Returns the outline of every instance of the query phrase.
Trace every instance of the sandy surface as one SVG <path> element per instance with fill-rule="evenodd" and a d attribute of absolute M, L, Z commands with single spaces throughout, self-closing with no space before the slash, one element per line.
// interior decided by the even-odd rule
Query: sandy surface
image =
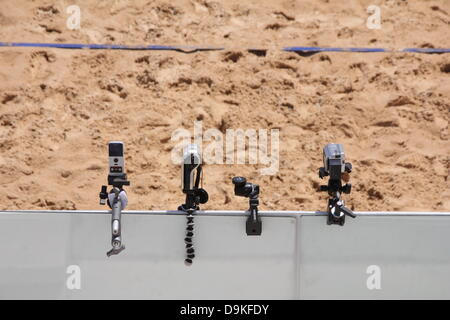
<path fill-rule="evenodd" d="M 261 209 L 325 210 L 326 195 L 316 192 L 323 145 L 329 142 L 342 142 L 354 167 L 351 179 L 353 192 L 345 197 L 349 206 L 358 210 L 450 210 L 450 132 L 450 55 L 330 53 L 305 57 L 275 50 L 283 46 L 302 45 L 387 47 L 450 47 L 450 1 L 318 1 L 212 1 L 204 0 L 158 1 L 75 1 L 81 7 L 81 30 L 68 30 L 66 7 L 74 1 L 21 1 L 0 1 L 0 41 L 213 45 L 226 46 L 227 51 L 186 54 L 173 52 L 149 52 L 0 48 L 0 209 L 99 209 L 98 193 L 107 175 L 107 141 L 122 139 L 126 144 L 126 162 L 132 186 L 128 188 L 131 209 L 174 209 L 184 200 L 180 188 L 180 169 L 171 162 L 170 153 L 175 144 L 170 138 L 173 131 L 183 127 L 192 131 L 194 120 L 203 120 L 203 128 L 280 129 L 280 170 L 274 176 L 260 176 L 260 165 L 206 165 L 203 187 L 210 192 L 210 200 L 203 209 L 247 209 L 246 201 L 233 195 L 231 176 L 244 175 L 261 186 Z M 372 31 L 365 26 L 369 4 L 381 5 L 382 29 Z M 263 57 L 247 52 L 247 48 L 269 49 Z"/>

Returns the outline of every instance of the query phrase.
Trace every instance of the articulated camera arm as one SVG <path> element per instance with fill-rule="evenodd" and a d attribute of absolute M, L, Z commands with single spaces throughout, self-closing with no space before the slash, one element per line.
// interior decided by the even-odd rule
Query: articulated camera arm
<path fill-rule="evenodd" d="M 124 185 L 130 185 L 130 182 L 126 180 L 126 173 L 121 177 L 108 177 L 108 181 L 113 187 L 108 194 L 107 191 L 107 186 L 102 186 L 101 191 L 99 195 L 100 199 L 100 204 L 107 204 L 111 209 L 111 241 L 112 249 L 106 253 L 108 257 L 118 254 L 125 249 L 125 247 L 122 242 L 121 233 L 121 212 L 126 206 L 128 202 L 127 196 L 125 191 L 123 188 Z"/>
<path fill-rule="evenodd" d="M 258 214 L 259 196 L 260 189 L 258 185 L 247 182 L 246 178 L 242 177 L 235 177 L 231 180 L 235 187 L 234 189 L 235 195 L 249 198 L 249 216 L 246 222 L 246 231 L 247 235 L 262 235 L 262 223 L 260 218 Z"/>
<path fill-rule="evenodd" d="M 114 194 L 113 202 L 111 204 L 112 213 L 111 220 L 111 227 L 112 239 L 111 241 L 112 249 L 106 253 L 108 257 L 118 254 L 126 248 L 122 243 L 121 236 L 121 220 L 122 200 L 119 196 L 124 196 L 124 194 L 120 195 L 122 191 L 119 188 L 115 187 L 112 190 Z"/>

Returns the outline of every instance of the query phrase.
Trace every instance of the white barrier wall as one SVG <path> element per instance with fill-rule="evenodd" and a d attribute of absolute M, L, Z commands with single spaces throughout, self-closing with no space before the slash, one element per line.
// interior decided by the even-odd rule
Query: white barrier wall
<path fill-rule="evenodd" d="M 35 298 L 87 299 L 93 298 L 206 299 L 223 299 L 374 298 L 387 299 L 414 298 L 450 298 L 450 216 L 369 216 L 359 216 L 355 219 L 348 218 L 344 227 L 326 225 L 326 216 L 263 217 L 263 236 L 245 236 L 245 216 L 195 216 L 195 240 L 196 257 L 191 268 L 184 265 L 185 250 L 184 241 L 186 218 L 182 216 L 154 215 L 122 215 L 122 235 L 126 249 L 121 254 L 107 258 L 106 253 L 110 248 L 110 216 L 105 214 L 29 213 L 0 214 L 0 299 Z M 79 275 L 81 289 L 73 289 L 72 280 Z M 367 288 L 372 287 L 379 282 L 381 289 Z"/>
<path fill-rule="evenodd" d="M 299 231 L 300 238 L 300 297 L 307 299 L 338 299 L 450 299 L 450 217 L 438 217 L 408 216 L 401 217 L 373 216 L 364 216 L 346 220 L 346 225 L 342 228 L 326 226 L 320 218 L 302 216 Z M 367 279 L 379 268 L 381 278 L 381 289 L 373 288 L 373 280 L 369 285 L 373 290 L 368 290 Z"/>

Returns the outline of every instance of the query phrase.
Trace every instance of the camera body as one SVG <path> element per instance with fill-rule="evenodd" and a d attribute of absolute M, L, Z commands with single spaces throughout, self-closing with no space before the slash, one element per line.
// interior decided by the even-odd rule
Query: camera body
<path fill-rule="evenodd" d="M 181 176 L 181 186 L 182 190 L 186 195 L 186 204 L 181 208 L 197 208 L 199 204 L 203 204 L 207 202 L 209 198 L 207 191 L 199 187 L 202 174 L 202 160 L 199 148 L 197 144 L 189 144 L 185 149 L 183 155 L 183 160 L 181 168 L 182 169 Z"/>
<path fill-rule="evenodd" d="M 124 147 L 124 143 L 120 141 L 110 141 L 108 144 L 109 165 L 108 182 L 109 185 L 115 186 L 121 188 L 123 185 L 127 185 L 131 184 L 127 180 L 127 176 L 125 172 Z"/>
<path fill-rule="evenodd" d="M 124 150 L 124 146 L 123 142 L 119 141 L 111 141 L 108 143 L 109 159 L 109 175 L 116 176 L 121 176 L 125 171 Z"/>
<path fill-rule="evenodd" d="M 186 193 L 195 189 L 196 182 L 196 178 L 195 174 L 197 170 L 201 167 L 201 163 L 202 161 L 198 145 L 194 144 L 189 144 L 185 149 L 183 153 L 183 159 L 181 177 L 182 178 L 181 182 L 181 186 L 184 193 Z"/>
<path fill-rule="evenodd" d="M 319 169 L 319 174 L 320 178 L 322 178 L 329 175 L 331 180 L 342 180 L 342 173 L 346 172 L 350 173 L 352 169 L 352 165 L 345 162 L 345 154 L 344 149 L 342 144 L 338 144 L 332 143 L 325 146 L 323 150 L 323 161 L 324 167 Z"/>
<path fill-rule="evenodd" d="M 231 182 L 235 185 L 234 190 L 236 196 L 248 197 L 249 198 L 251 197 L 259 194 L 259 185 L 252 184 L 247 182 L 246 178 L 238 176 L 233 178 Z"/>

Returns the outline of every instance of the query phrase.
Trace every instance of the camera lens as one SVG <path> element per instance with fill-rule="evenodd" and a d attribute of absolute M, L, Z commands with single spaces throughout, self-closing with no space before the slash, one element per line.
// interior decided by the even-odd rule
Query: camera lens
<path fill-rule="evenodd" d="M 232 183 L 236 185 L 237 186 L 244 186 L 246 183 L 246 178 L 242 177 L 238 177 L 240 176 L 236 177 L 233 177 L 232 179 Z"/>

